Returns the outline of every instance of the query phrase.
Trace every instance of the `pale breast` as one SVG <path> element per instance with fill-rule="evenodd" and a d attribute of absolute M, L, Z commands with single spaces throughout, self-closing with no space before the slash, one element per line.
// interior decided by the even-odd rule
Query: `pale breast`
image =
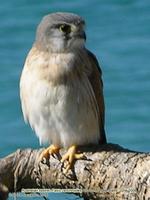
<path fill-rule="evenodd" d="M 66 73 L 70 70 L 70 66 L 66 64 L 63 69 L 63 64 L 58 64 L 58 58 L 53 58 L 53 60 L 45 61 L 44 62 L 48 62 L 51 67 L 38 68 L 38 67 L 31 71 L 27 65 L 22 74 L 20 86 L 21 90 L 21 95 L 22 107 L 25 118 L 27 119 L 39 138 L 41 143 L 45 142 L 52 143 L 62 146 L 67 147 L 73 144 L 80 145 L 92 143 L 98 143 L 99 137 L 99 129 L 98 120 L 95 102 L 92 89 L 85 73 L 79 76 L 72 73 Z M 66 74 L 65 78 L 62 80 L 63 74 Z M 61 70 L 59 77 L 57 71 Z M 52 66 L 55 68 L 52 74 Z M 61 63 L 65 62 L 63 58 Z"/>

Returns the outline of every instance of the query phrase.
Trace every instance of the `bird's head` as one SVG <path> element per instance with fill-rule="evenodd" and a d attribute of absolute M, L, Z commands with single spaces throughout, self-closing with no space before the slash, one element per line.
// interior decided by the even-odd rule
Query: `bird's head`
<path fill-rule="evenodd" d="M 84 29 L 85 23 L 83 19 L 79 16 L 75 14 L 69 13 L 63 13 L 59 12 L 57 13 L 49 14 L 43 18 L 37 29 L 36 38 L 36 39 L 35 43 L 44 50 L 48 50 L 52 53 L 61 53 L 75 51 L 73 50 L 78 49 L 83 48 L 85 43 L 86 37 Z"/>

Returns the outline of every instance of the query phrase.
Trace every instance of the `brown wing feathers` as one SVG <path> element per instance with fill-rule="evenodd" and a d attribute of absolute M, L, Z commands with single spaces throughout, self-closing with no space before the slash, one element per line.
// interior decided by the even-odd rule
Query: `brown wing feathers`
<path fill-rule="evenodd" d="M 101 77 L 102 73 L 97 60 L 95 56 L 90 52 L 88 51 L 89 56 L 91 60 L 92 68 L 92 72 L 89 77 L 89 80 L 91 84 L 93 91 L 94 92 L 97 104 L 99 113 L 98 112 L 100 131 L 100 144 L 105 143 L 106 143 L 106 137 L 104 128 L 105 120 L 105 109 L 103 93 L 103 83 Z"/>

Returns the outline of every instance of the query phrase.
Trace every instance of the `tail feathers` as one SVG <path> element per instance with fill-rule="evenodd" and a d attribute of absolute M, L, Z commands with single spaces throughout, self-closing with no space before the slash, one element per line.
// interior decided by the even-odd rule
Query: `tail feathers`
<path fill-rule="evenodd" d="M 105 129 L 103 127 L 100 134 L 101 136 L 99 140 L 99 144 L 106 144 L 107 142 L 105 131 Z"/>

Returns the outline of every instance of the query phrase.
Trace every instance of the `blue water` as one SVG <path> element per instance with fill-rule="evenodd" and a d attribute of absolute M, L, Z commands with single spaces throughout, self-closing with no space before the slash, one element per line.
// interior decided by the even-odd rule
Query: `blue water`
<path fill-rule="evenodd" d="M 31 46 L 34 39 L 36 26 L 43 16 L 51 12 L 60 11 L 65 11 L 74 12 L 82 16 L 87 21 L 87 46 L 91 51 L 95 53 L 100 62 L 103 73 L 104 89 L 106 108 L 106 128 L 108 141 L 119 144 L 124 147 L 134 150 L 147 152 L 150 151 L 150 23 L 150 1 L 146 0 L 106 0 L 70 0 L 48 1 L 34 0 L 30 1 L 24 0 L 9 0 L 1 2 L 0 7 L 0 99 L 0 157 L 3 157 L 19 148 L 39 148 L 39 144 L 38 140 L 29 127 L 24 123 L 21 110 L 19 96 L 19 80 L 25 58 Z M 60 194 L 59 199 L 75 199 L 72 195 L 67 196 Z M 54 195 L 50 199 L 57 199 L 58 197 Z"/>

